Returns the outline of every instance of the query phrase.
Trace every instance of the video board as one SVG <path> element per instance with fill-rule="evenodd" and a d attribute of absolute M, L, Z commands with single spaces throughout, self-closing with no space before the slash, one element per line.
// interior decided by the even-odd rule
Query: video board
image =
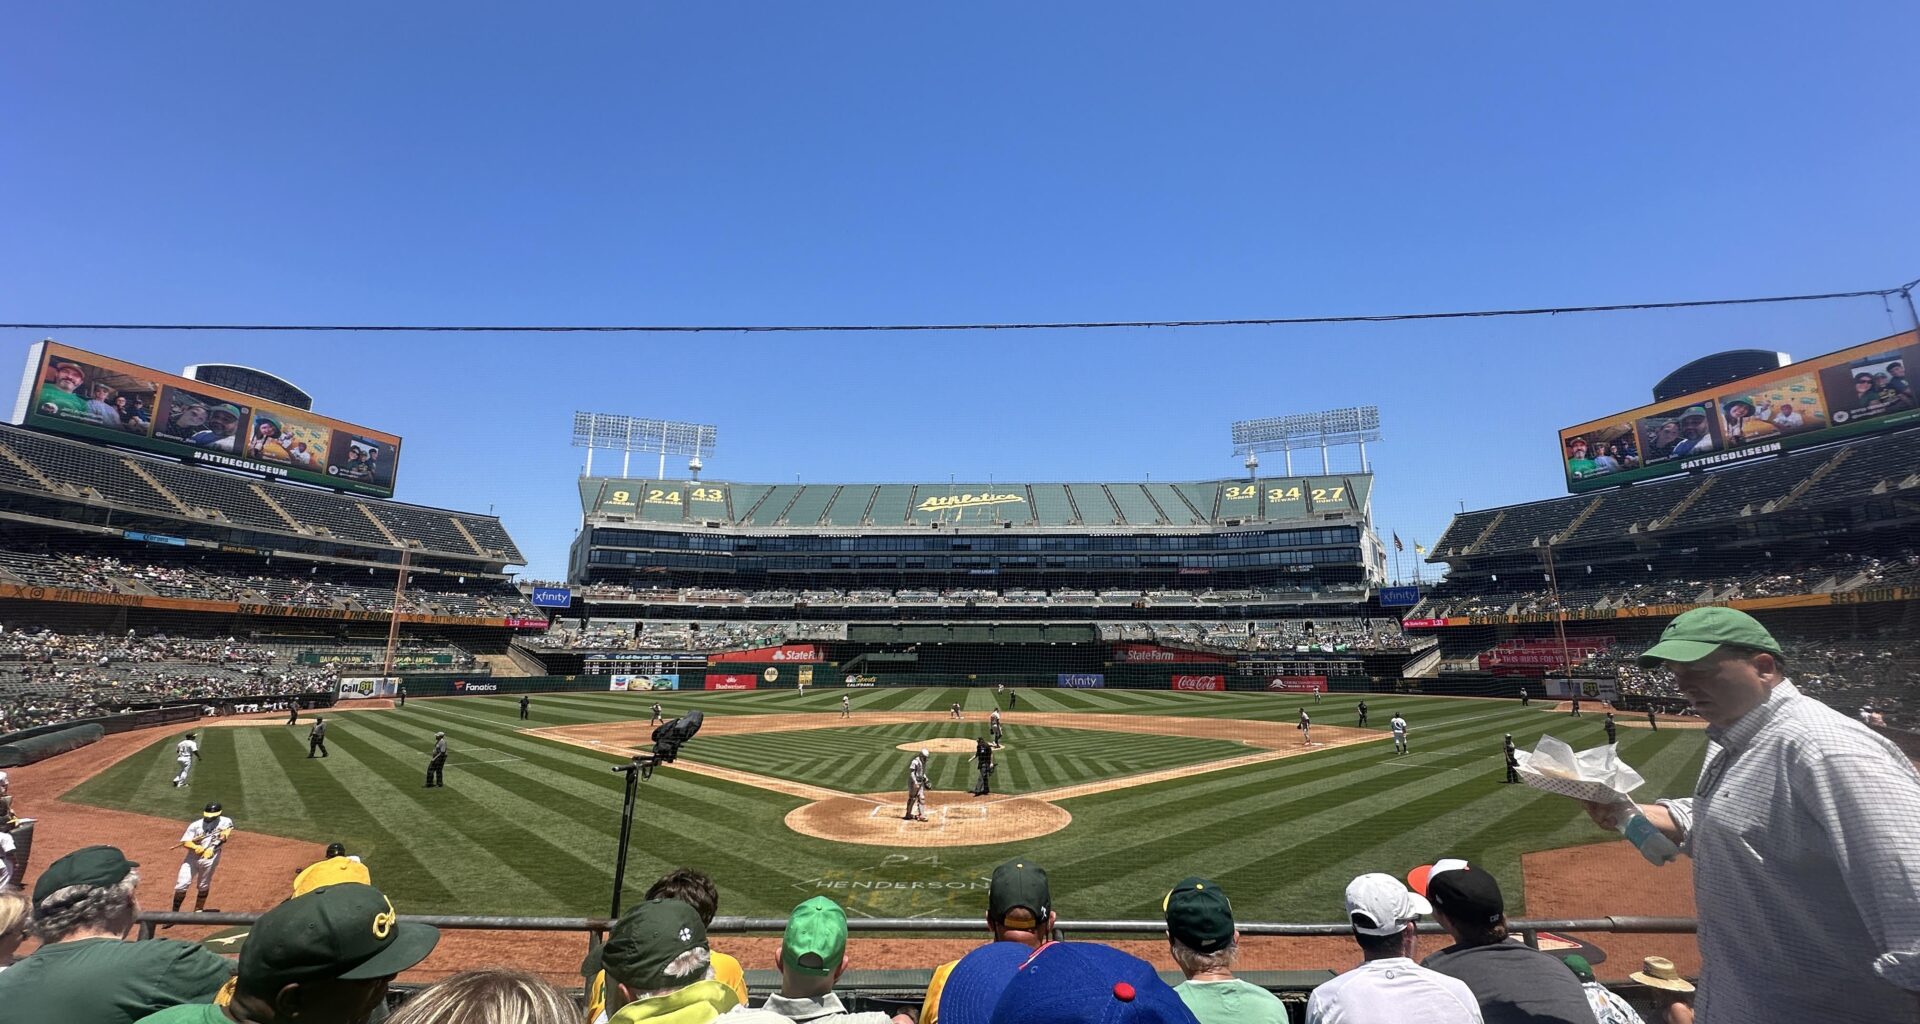
<path fill-rule="evenodd" d="M 1559 450 L 1570 492 L 1578 493 L 1794 449 L 1920 422 L 1920 411 L 1908 371 L 1920 358 L 1920 344 L 1914 332 L 1905 332 L 1666 401 L 1595 420 L 1559 431 Z"/>
<path fill-rule="evenodd" d="M 401 442 L 399 437 L 55 342 L 45 341 L 33 345 L 12 423 L 82 439 L 107 442 L 227 468 L 237 469 L 384 498 L 392 497 Z"/>

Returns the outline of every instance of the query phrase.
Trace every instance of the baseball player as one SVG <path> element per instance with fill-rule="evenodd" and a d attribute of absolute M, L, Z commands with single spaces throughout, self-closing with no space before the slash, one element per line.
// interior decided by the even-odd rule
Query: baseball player
<path fill-rule="evenodd" d="M 927 768 L 931 753 L 923 747 L 918 755 L 910 761 L 908 772 L 908 792 L 904 820 L 928 821 L 925 812 L 925 796 L 928 786 Z"/>
<path fill-rule="evenodd" d="M 444 788 L 444 767 L 447 756 L 447 743 L 444 732 L 436 732 L 434 745 L 427 770 L 424 788 Z"/>
<path fill-rule="evenodd" d="M 187 786 L 193 763 L 201 756 L 195 733 L 188 733 L 176 744 L 176 758 L 178 769 L 173 780 L 173 787 L 178 788 Z"/>
<path fill-rule="evenodd" d="M 288 707 L 289 714 L 289 718 L 286 724 L 289 726 L 297 725 L 297 720 L 298 706 L 297 702 L 291 702 Z"/>
<path fill-rule="evenodd" d="M 172 901 L 172 911 L 180 911 L 190 885 L 196 886 L 195 913 L 204 911 L 212 877 L 218 865 L 222 848 L 229 839 L 234 828 L 233 820 L 223 815 L 221 803 L 211 802 L 206 805 L 201 817 L 187 825 L 178 844 L 186 850 L 177 876 Z"/>
<path fill-rule="evenodd" d="M 950 715 L 955 720 L 963 720 L 962 708 L 961 704 L 956 702 L 950 705 Z"/>
<path fill-rule="evenodd" d="M 520 720 L 530 720 L 530 696 L 523 695 L 518 701 L 519 717 Z"/>
<path fill-rule="evenodd" d="M 1316 705 L 1321 702 L 1322 696 L 1322 692 L 1317 686 L 1312 690 L 1313 701 Z"/>
<path fill-rule="evenodd" d="M 1357 726 L 1363 728 L 1367 726 L 1368 722 L 1368 707 L 1365 701 L 1363 700 L 1358 702 L 1357 707 Z"/>
<path fill-rule="evenodd" d="M 1402 755 L 1408 753 L 1407 733 L 1408 729 L 1407 721 L 1396 711 L 1390 719 L 1390 729 L 1392 733 L 1396 755 Z"/>
<path fill-rule="evenodd" d="M 1572 701 L 1570 715 L 1572 717 L 1582 717 L 1581 712 L 1581 700 L 1576 696 Z"/>
<path fill-rule="evenodd" d="M 1507 739 L 1504 754 L 1504 758 L 1506 769 L 1506 776 L 1502 784 L 1519 784 L 1521 780 L 1517 773 L 1518 761 L 1510 735 Z"/>
<path fill-rule="evenodd" d="M 1003 747 L 1003 728 L 1000 711 L 997 706 L 989 715 L 989 729 L 992 741 L 991 746 L 996 749 Z"/>
<path fill-rule="evenodd" d="M 329 756 L 325 744 L 325 738 L 326 726 L 323 718 L 317 716 L 309 734 L 309 749 L 308 760 L 317 756 L 324 758 Z"/>
<path fill-rule="evenodd" d="M 995 702 L 997 708 L 1001 697 L 1005 694 L 1006 688 L 1005 683 L 998 683 L 995 687 Z"/>
<path fill-rule="evenodd" d="M 650 725 L 656 727 L 661 724 L 663 717 L 663 709 L 660 703 L 656 702 L 651 705 L 651 720 Z"/>
<path fill-rule="evenodd" d="M 1530 706 L 1530 693 L 1523 684 L 1519 690 L 1519 697 L 1523 707 Z"/>
<path fill-rule="evenodd" d="M 1647 709 L 1646 713 L 1648 722 L 1650 729 L 1657 732 L 1658 727 L 1656 710 L 1650 705 Z"/>
<path fill-rule="evenodd" d="M 1309 715 L 1304 706 L 1300 711 L 1300 719 L 1297 727 L 1302 732 L 1303 738 L 1303 746 L 1311 746 L 1311 741 L 1310 736 L 1311 720 Z"/>
<path fill-rule="evenodd" d="M 843 694 L 841 702 L 840 717 L 846 719 L 851 717 L 850 695 Z"/>
<path fill-rule="evenodd" d="M 1607 711 L 1605 718 L 1604 727 L 1607 737 L 1607 741 L 1611 745 L 1616 743 L 1617 727 L 1616 721 L 1612 711 Z"/>
<path fill-rule="evenodd" d="M 404 683 L 397 685 L 396 695 L 399 708 L 404 708 L 406 704 L 407 693 Z"/>

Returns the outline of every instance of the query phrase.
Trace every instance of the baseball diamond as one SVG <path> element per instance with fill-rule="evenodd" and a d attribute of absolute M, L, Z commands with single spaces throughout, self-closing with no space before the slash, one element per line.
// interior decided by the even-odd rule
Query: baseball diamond
<path fill-rule="evenodd" d="M 1154 914 L 1167 879 L 1202 856 L 1249 917 L 1305 921 L 1337 917 L 1341 880 L 1371 866 L 1424 863 L 1432 835 L 1451 835 L 1448 851 L 1489 865 L 1520 897 L 1520 854 L 1601 840 L 1574 802 L 1502 784 L 1501 736 L 1527 747 L 1548 732 L 1582 748 L 1604 742 L 1602 722 L 1500 700 L 1381 695 L 1374 728 L 1318 727 L 1315 747 L 1300 748 L 1293 723 L 1310 694 L 1025 689 L 1008 725 L 994 797 L 969 798 L 970 758 L 958 753 L 933 755 L 928 823 L 899 820 L 907 753 L 900 744 L 977 736 L 996 698 L 988 688 L 849 690 L 543 695 L 538 728 L 523 727 L 514 695 L 412 700 L 405 709 L 344 712 L 329 720 L 330 759 L 307 761 L 304 741 L 275 716 L 205 730 L 193 791 L 172 788 L 173 742 L 164 737 L 73 789 L 66 800 L 186 820 L 214 793 L 248 830 L 320 843 L 337 839 L 381 864 L 381 885 L 422 912 L 586 914 L 603 905 L 611 880 L 620 780 L 607 770 L 647 735 L 649 699 L 660 698 L 670 716 L 701 708 L 708 726 L 641 790 L 629 879 L 649 879 L 682 862 L 706 865 L 727 893 L 729 913 L 775 916 L 791 906 L 797 891 L 830 879 L 854 914 L 977 913 L 974 883 L 1014 850 L 1047 863 L 1062 886 L 1120 914 Z M 1622 730 L 1621 750 L 1657 791 L 1683 785 L 1697 772 L 1705 742 L 1699 730 Z M 440 730 L 454 743 L 447 789 L 420 789 L 419 756 Z M 1395 757 L 1385 722 L 1397 712 L 1409 722 L 1410 754 Z M 954 723 L 944 709 L 956 701 L 974 720 Z M 852 718 L 840 719 L 841 694 L 851 694 Z"/>

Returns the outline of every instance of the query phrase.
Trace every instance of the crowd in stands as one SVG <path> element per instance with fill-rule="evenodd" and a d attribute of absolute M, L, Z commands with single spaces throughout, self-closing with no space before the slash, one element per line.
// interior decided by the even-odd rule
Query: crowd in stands
<path fill-rule="evenodd" d="M 0 547 L 0 581 L 90 591 L 384 613 L 394 608 L 394 574 L 353 567 L 283 562 L 284 575 L 261 573 L 262 561 L 229 557 L 118 553 L 43 547 Z M 496 619 L 506 617 L 541 617 L 518 591 L 500 582 L 459 585 L 429 574 L 412 575 L 400 607 L 403 612 Z"/>
<path fill-rule="evenodd" d="M 1403 651 L 1433 646 L 1432 638 L 1406 635 L 1396 619 L 1310 619 L 1262 620 L 1228 623 L 1158 622 L 1103 623 L 1097 626 L 1101 640 L 1112 642 L 1187 643 L 1249 652 Z"/>
<path fill-rule="evenodd" d="M 720 622 L 647 622 L 635 624 L 590 626 L 584 629 L 562 625 L 542 633 L 516 638 L 516 643 L 539 650 L 596 651 L 713 651 L 777 646 L 785 643 L 847 639 L 846 623 Z"/>
<path fill-rule="evenodd" d="M 743 590 L 705 587 L 636 587 L 624 584 L 597 583 L 574 589 L 577 596 L 589 601 L 612 603 L 656 603 L 799 607 L 828 606 L 965 606 L 1056 605 L 1125 607 L 1138 608 L 1298 602 L 1318 595 L 1356 600 L 1363 596 L 1366 587 L 1332 585 L 1230 590 L 1120 589 L 1099 590 L 1067 587 L 1051 589 L 918 588 L 808 589 Z M 563 583 L 523 581 L 522 587 L 567 586 Z"/>
<path fill-rule="evenodd" d="M 267 709 L 267 699 L 302 693 L 330 693 L 338 686 L 336 666 L 306 667 L 291 664 L 270 649 L 233 640 L 199 640 L 157 636 L 73 634 L 7 629 L 0 631 L 0 734 L 41 725 L 123 712 L 138 706 L 251 697 L 263 697 L 261 710 Z"/>

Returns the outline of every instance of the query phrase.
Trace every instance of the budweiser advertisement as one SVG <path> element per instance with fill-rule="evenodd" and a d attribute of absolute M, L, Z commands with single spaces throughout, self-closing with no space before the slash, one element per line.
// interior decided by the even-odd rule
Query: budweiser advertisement
<path fill-rule="evenodd" d="M 816 663 L 823 660 L 818 647 L 811 644 L 791 644 L 775 647 L 770 647 L 720 653 L 710 656 L 709 663 L 753 663 L 757 664 L 778 663 Z"/>
<path fill-rule="evenodd" d="M 1213 654 L 1166 648 L 1155 644 L 1137 643 L 1119 643 L 1113 645 L 1115 660 L 1123 664 L 1169 664 L 1178 663 L 1201 664 L 1222 664 L 1228 662 L 1226 657 Z"/>
<path fill-rule="evenodd" d="M 756 690 L 758 683 L 757 675 L 750 674 L 709 674 L 705 676 L 704 689 L 709 690 Z"/>
<path fill-rule="evenodd" d="M 1267 685 L 1268 691 L 1293 693 L 1328 692 L 1328 682 L 1326 676 L 1282 676 L 1270 679 Z"/>
<path fill-rule="evenodd" d="M 1225 677 L 1221 675 L 1175 675 L 1170 678 L 1171 689 L 1182 691 L 1226 691 Z"/>

